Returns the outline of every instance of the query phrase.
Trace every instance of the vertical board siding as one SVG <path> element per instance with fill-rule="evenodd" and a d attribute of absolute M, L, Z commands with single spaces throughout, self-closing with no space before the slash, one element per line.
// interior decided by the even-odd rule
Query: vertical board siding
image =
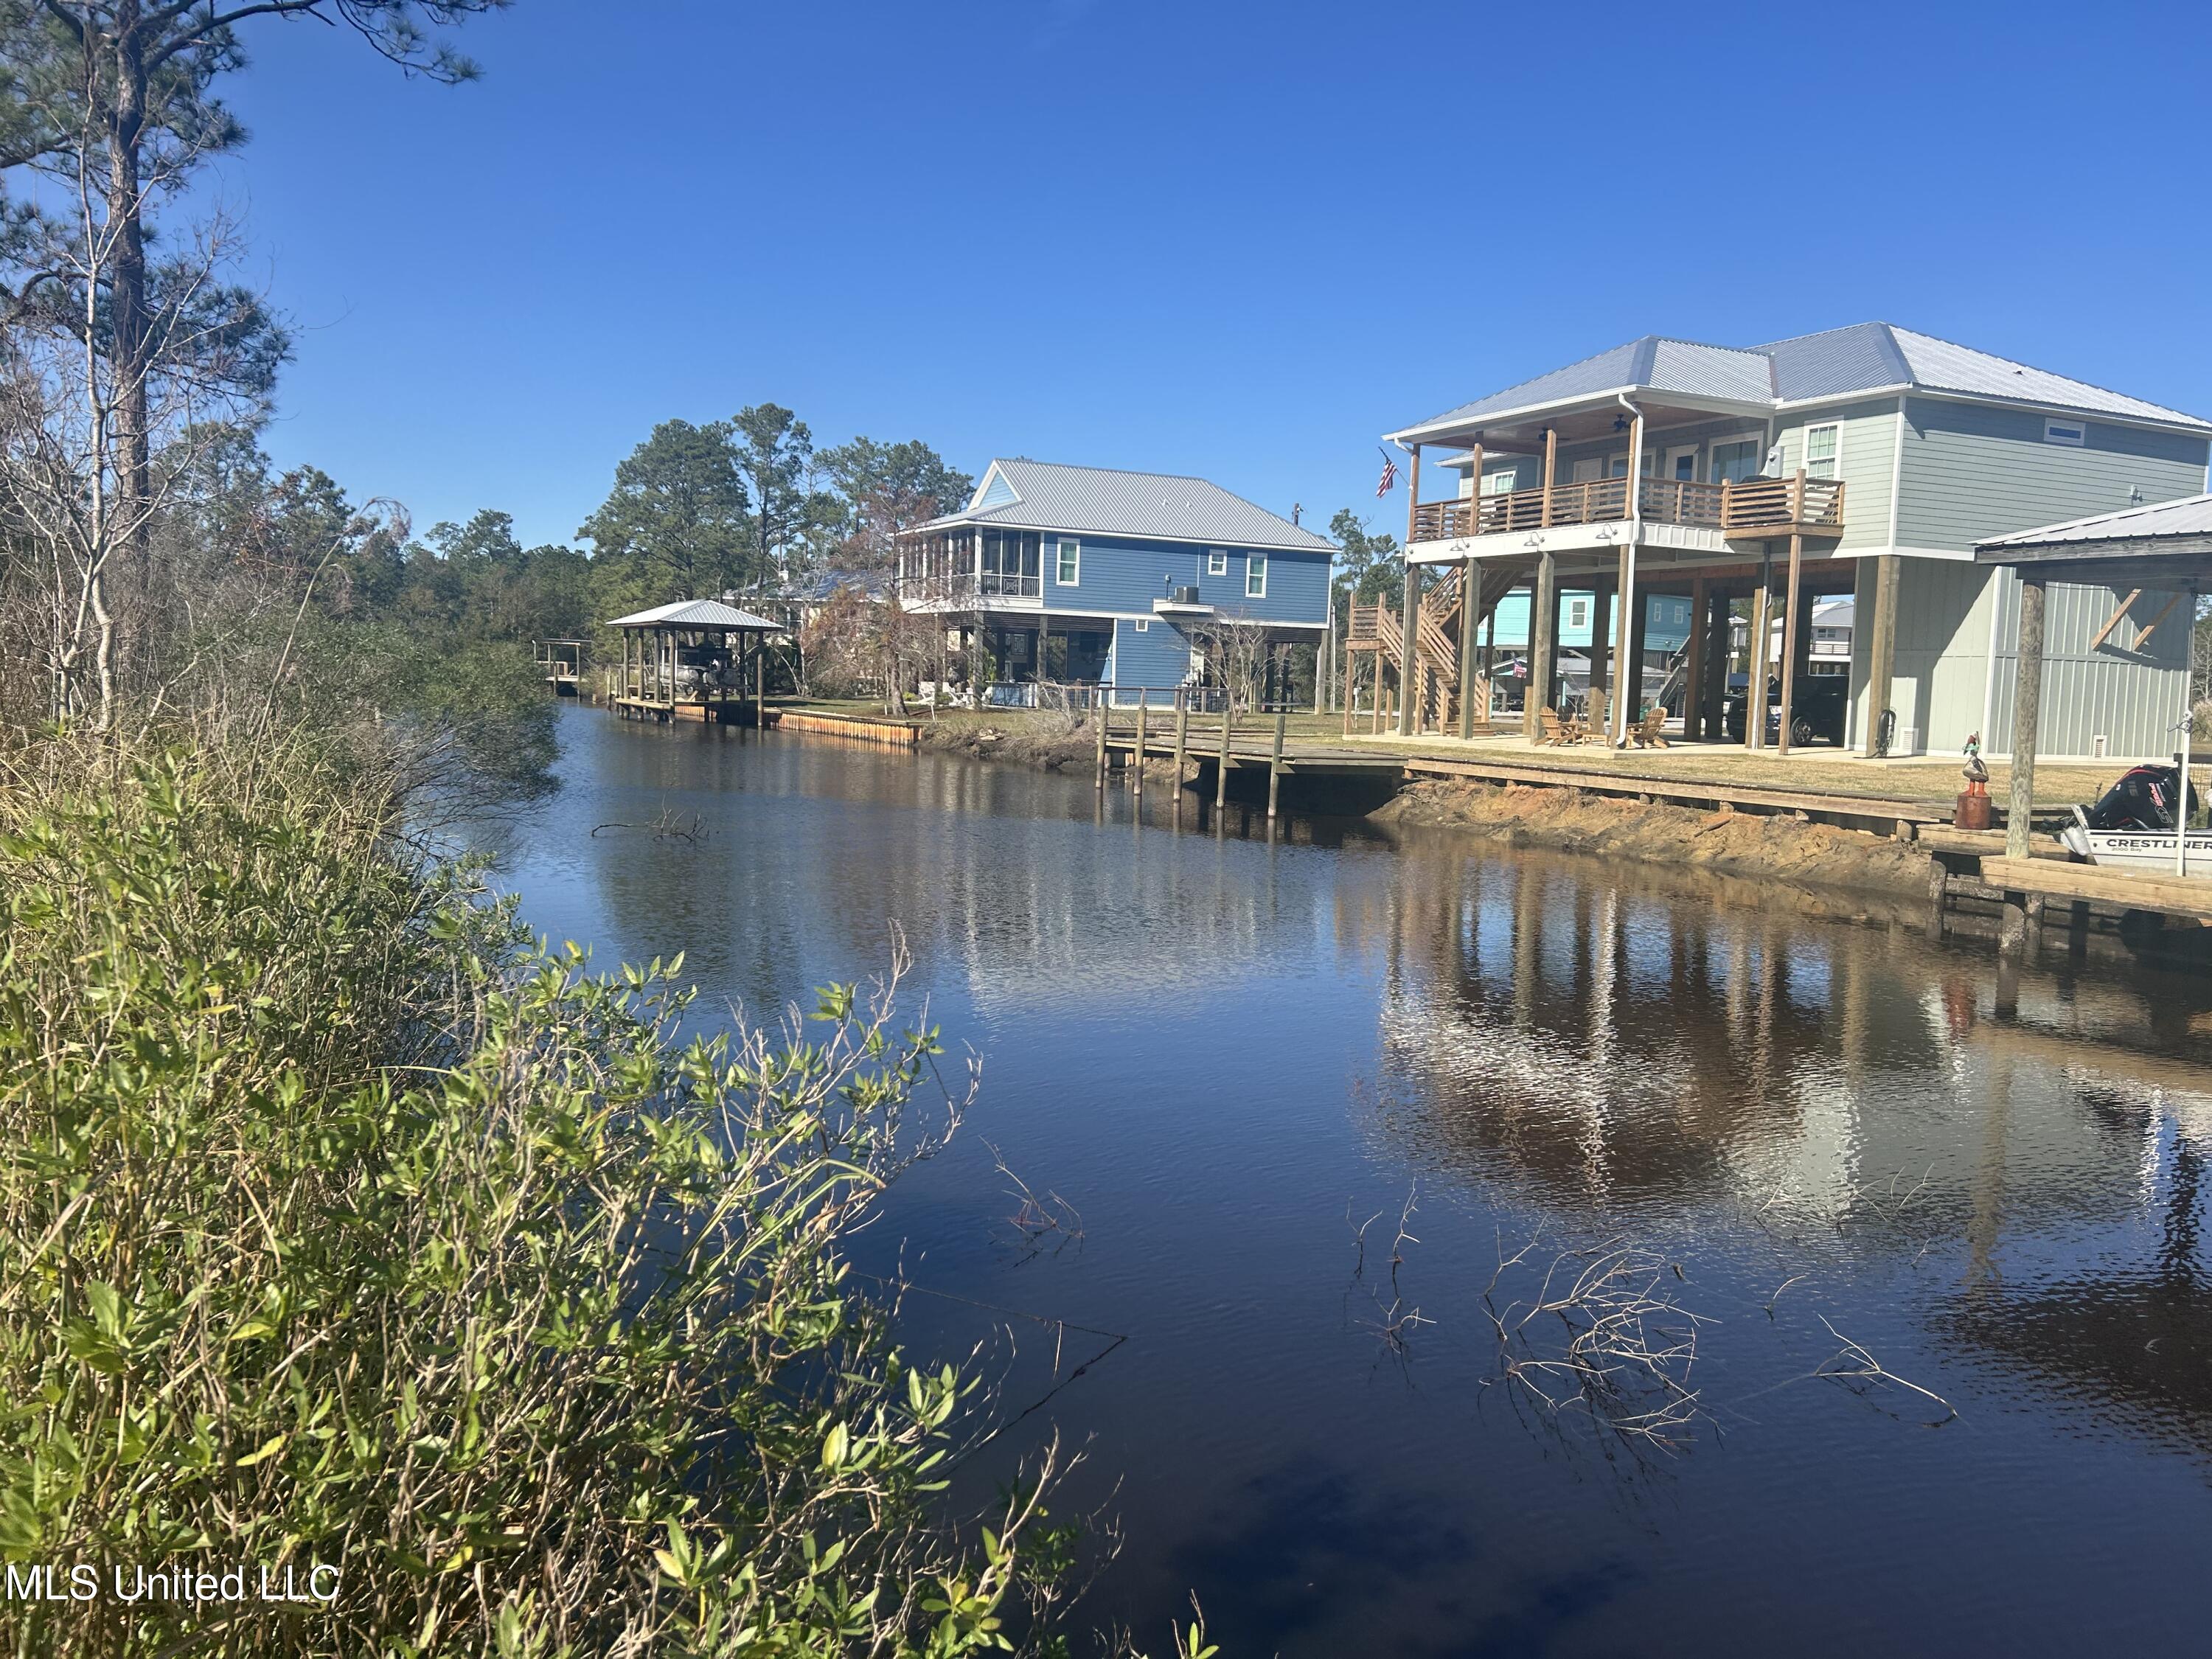
<path fill-rule="evenodd" d="M 1900 545 L 1970 550 L 1977 541 L 2129 506 L 2134 491 L 2145 504 L 2199 494 L 2205 489 L 2208 443 L 2203 437 L 2088 422 L 2086 445 L 2077 448 L 2043 441 L 2045 416 L 2039 413 L 1915 397 L 1908 399 L 1899 530 Z"/>
<path fill-rule="evenodd" d="M 1897 712 L 1897 741 L 1892 753 L 1958 751 L 1982 723 L 1987 683 L 1991 575 L 1988 568 L 1961 562 L 1907 558 L 1901 562 L 1892 702 Z M 1869 566 L 1865 629 L 1855 626 L 1854 654 L 1859 647 L 1856 635 L 1872 627 L 1872 572 Z"/>
<path fill-rule="evenodd" d="M 2176 604 L 2142 651 L 2130 648 L 2174 594 L 2145 590 L 2102 645 L 2092 653 L 2088 646 L 2130 589 L 2053 582 L 2046 588 L 2045 672 L 2039 750 L 2045 758 L 2094 758 L 2098 737 L 2106 738 L 2106 757 L 2125 761 L 2170 755 L 2179 745 L 2176 733 L 2186 683 L 2190 629 L 2186 598 Z M 2012 710 L 2017 679 L 2020 580 L 2014 573 L 2002 570 L 1997 581 L 1999 643 L 1989 750 L 2008 755 L 2013 745 Z"/>
<path fill-rule="evenodd" d="M 1777 440 L 1782 450 L 1781 470 L 1786 477 L 1803 464 L 1805 428 L 1833 423 L 1838 427 L 1838 475 L 1844 483 L 1845 532 L 1837 544 L 1838 552 L 1888 546 L 1893 480 L 1896 459 L 1898 400 L 1892 398 L 1795 412 L 1778 428 Z"/>

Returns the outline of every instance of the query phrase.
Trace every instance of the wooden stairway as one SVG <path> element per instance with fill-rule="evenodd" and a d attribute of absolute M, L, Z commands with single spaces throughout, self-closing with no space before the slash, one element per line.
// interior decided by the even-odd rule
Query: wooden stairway
<path fill-rule="evenodd" d="M 1423 592 L 1419 606 L 1409 672 L 1400 606 L 1388 603 L 1352 606 L 1346 653 L 1371 653 L 1376 660 L 1378 694 L 1381 666 L 1386 662 L 1396 674 L 1401 696 L 1413 698 L 1415 731 L 1444 732 L 1456 729 L 1462 608 L 1470 600 L 1465 566 L 1453 565 Z M 1480 568 L 1472 589 L 1477 625 L 1490 615 L 1504 595 L 1524 579 L 1528 567 L 1517 563 Z M 1491 689 L 1478 675 L 1473 684 L 1479 712 L 1487 712 Z"/>

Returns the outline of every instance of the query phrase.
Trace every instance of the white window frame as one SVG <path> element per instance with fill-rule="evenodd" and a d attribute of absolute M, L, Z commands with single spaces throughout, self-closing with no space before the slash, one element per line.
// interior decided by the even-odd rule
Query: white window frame
<path fill-rule="evenodd" d="M 1503 469 L 1485 474 L 1481 483 L 1479 494 L 1487 496 L 1512 493 L 1517 482 L 1517 474 L 1514 470 Z"/>
<path fill-rule="evenodd" d="M 1713 475 L 1722 461 L 1720 453 L 1723 448 L 1733 450 L 1743 445 L 1751 445 L 1751 459 L 1753 463 L 1753 471 L 1748 477 L 1759 477 L 1759 468 L 1764 465 L 1765 434 L 1754 432 L 1734 437 L 1715 438 L 1708 443 L 1705 461 L 1706 482 L 1717 483 L 1723 481 Z"/>
<path fill-rule="evenodd" d="M 2044 441 L 2049 444 L 2077 447 L 2086 447 L 2087 422 L 2080 420 L 2046 418 L 2044 426 Z"/>
<path fill-rule="evenodd" d="M 1150 618 L 1139 617 L 1133 619 L 1133 631 L 1138 633 L 1148 632 L 1150 625 Z"/>
<path fill-rule="evenodd" d="M 1573 629 L 1589 626 L 1589 602 L 1587 599 L 1577 597 L 1569 600 L 1567 628 Z"/>
<path fill-rule="evenodd" d="M 1225 549 L 1210 548 L 1207 552 L 1206 574 L 1211 576 L 1225 576 L 1228 569 L 1229 554 Z"/>
<path fill-rule="evenodd" d="M 1079 538 L 1061 537 L 1056 539 L 1055 554 L 1055 585 L 1061 586 L 1079 586 L 1081 544 Z"/>
<path fill-rule="evenodd" d="M 1243 596 L 1248 599 L 1262 599 L 1266 598 L 1268 558 L 1267 554 L 1247 552 Z"/>
<path fill-rule="evenodd" d="M 1701 446 L 1691 444 L 1685 446 L 1669 446 L 1664 452 L 1660 477 L 1662 482 L 1696 482 L 1698 472 L 1698 459 Z M 1691 467 L 1687 478 L 1683 478 L 1676 471 L 1677 463 L 1686 456 L 1690 459 Z"/>
<path fill-rule="evenodd" d="M 1841 448 L 1841 422 L 1825 422 L 1808 424 L 1803 428 L 1801 440 L 1801 455 L 1805 473 L 1808 478 L 1836 479 L 1840 477 Z M 1834 449 L 1828 459 L 1832 470 L 1824 474 L 1814 471 L 1814 461 L 1811 453 L 1813 434 L 1822 430 L 1834 434 Z"/>
<path fill-rule="evenodd" d="M 1571 462 L 1569 483 L 1573 485 L 1603 480 L 1606 476 L 1606 457 L 1582 457 Z"/>

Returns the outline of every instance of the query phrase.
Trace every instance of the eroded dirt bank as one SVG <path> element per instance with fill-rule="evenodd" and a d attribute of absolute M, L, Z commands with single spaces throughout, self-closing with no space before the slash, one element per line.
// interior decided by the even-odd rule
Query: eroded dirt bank
<path fill-rule="evenodd" d="M 1929 858 L 1906 843 L 1793 818 L 1720 812 L 1578 793 L 1565 789 L 1427 779 L 1412 783 L 1370 816 L 1386 824 L 1455 830 L 1517 846 L 1537 846 L 1610 858 L 1700 868 L 1732 876 L 1871 893 L 1898 900 L 1926 899 Z"/>
<path fill-rule="evenodd" d="M 1091 730 L 1039 721 L 1010 721 L 1005 725 L 979 724 L 970 720 L 925 721 L 917 726 L 917 746 L 924 749 L 1029 766 L 1044 770 L 1088 769 L 1095 764 L 1096 738 Z"/>

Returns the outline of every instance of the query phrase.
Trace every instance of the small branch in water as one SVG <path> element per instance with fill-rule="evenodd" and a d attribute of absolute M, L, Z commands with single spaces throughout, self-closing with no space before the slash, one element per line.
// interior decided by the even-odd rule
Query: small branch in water
<path fill-rule="evenodd" d="M 1942 1407 L 1945 1416 L 1925 1424 L 1931 1428 L 1942 1426 L 1958 1417 L 1957 1409 L 1941 1395 L 1887 1370 L 1863 1345 L 1844 1335 L 1823 1316 L 1820 1321 L 1843 1346 L 1839 1352 L 1811 1374 L 1814 1376 L 1838 1382 L 1866 1398 L 1878 1384 L 1886 1383 L 1908 1390 Z"/>
<path fill-rule="evenodd" d="M 688 817 L 665 809 L 654 818 L 641 824 L 619 821 L 599 823 L 590 832 L 594 838 L 605 830 L 637 830 L 649 835 L 655 840 L 679 839 L 695 844 L 709 834 L 700 815 L 694 813 Z"/>
<path fill-rule="evenodd" d="M 1399 1270 L 1405 1261 L 1405 1246 L 1420 1242 L 1410 1231 L 1410 1220 L 1417 1207 L 1418 1184 L 1409 1188 L 1391 1247 L 1389 1279 L 1391 1297 L 1386 1306 L 1378 1290 L 1370 1291 L 1381 1317 L 1361 1322 L 1376 1334 L 1390 1353 L 1402 1359 L 1409 1352 L 1409 1338 L 1422 1326 L 1437 1322 L 1422 1315 L 1418 1307 L 1407 1307 L 1399 1279 Z M 1378 1212 L 1354 1231 L 1357 1252 L 1353 1279 L 1358 1279 L 1364 1273 L 1365 1228 L 1385 1212 Z"/>
<path fill-rule="evenodd" d="M 1802 1280 L 1808 1275 L 1794 1274 L 1784 1279 L 1763 1306 L 1771 1322 L 1774 1319 L 1774 1309 L 1783 1295 L 1790 1286 Z"/>
<path fill-rule="evenodd" d="M 1019 1239 L 1024 1261 L 1045 1251 L 1047 1238 L 1056 1239 L 1050 1250 L 1055 1255 L 1073 1243 L 1079 1249 L 1086 1237 L 1079 1211 L 1056 1191 L 1048 1190 L 1042 1199 L 1008 1166 L 997 1146 L 987 1140 L 984 1144 L 991 1151 L 997 1170 L 1014 1185 L 1011 1194 L 1018 1200 L 1018 1208 L 1007 1220 Z"/>

